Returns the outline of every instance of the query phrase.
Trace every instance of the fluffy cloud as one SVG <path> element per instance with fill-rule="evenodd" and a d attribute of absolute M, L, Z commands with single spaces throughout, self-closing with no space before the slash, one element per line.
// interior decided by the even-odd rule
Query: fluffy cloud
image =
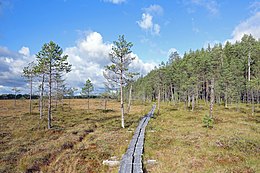
<path fill-rule="evenodd" d="M 164 10 L 163 9 L 160 5 L 159 5 L 153 4 L 155 5 L 151 5 L 147 8 L 144 8 L 144 11 L 147 13 L 157 15 L 162 15 Z"/>
<path fill-rule="evenodd" d="M 86 80 L 90 79 L 94 85 L 96 93 L 102 92 L 102 88 L 105 88 L 103 83 L 107 80 L 103 77 L 104 66 L 110 64 L 109 54 L 112 49 L 113 44 L 104 42 L 102 37 L 100 33 L 94 32 L 90 33 L 86 34 L 84 38 L 77 41 L 76 45 L 72 47 L 65 48 L 63 53 L 68 55 L 68 62 L 72 65 L 72 69 L 70 73 L 66 74 L 66 82 L 69 86 L 78 88 L 80 91 L 83 86 Z M 29 93 L 27 83 L 21 76 L 22 74 L 23 67 L 27 66 L 29 62 L 35 61 L 35 56 L 31 56 L 29 47 L 23 47 L 16 52 L 12 51 L 5 47 L 0 47 L 0 94 L 7 93 L 12 93 L 11 88 L 16 87 L 21 90 L 22 93 Z M 130 66 L 129 70 L 145 75 L 151 70 L 153 69 L 156 64 L 152 62 L 153 63 L 146 63 L 141 60 L 137 55 L 132 53 L 130 56 L 137 57 Z"/>
<path fill-rule="evenodd" d="M 130 67 L 130 71 L 137 72 L 141 75 L 145 75 L 151 71 L 157 64 L 155 62 L 151 62 L 147 63 L 144 62 L 138 57 L 139 56 L 133 53 L 132 52 L 130 56 L 132 57 L 136 57 L 135 58 L 133 61 L 129 66 Z"/>
<path fill-rule="evenodd" d="M 126 0 L 105 0 L 105 2 L 110 2 L 114 4 L 120 4 L 124 2 L 126 2 Z"/>
<path fill-rule="evenodd" d="M 256 38 L 260 38 L 260 12 L 255 13 L 255 14 L 244 21 L 243 21 L 237 26 L 235 28 L 232 33 L 232 39 L 227 40 L 231 42 L 234 43 L 236 41 L 240 41 L 244 34 L 250 34 Z"/>
<path fill-rule="evenodd" d="M 0 93 L 10 93 L 13 87 L 17 87 L 23 91 L 26 85 L 25 79 L 21 78 L 23 67 L 25 67 L 27 64 L 35 59 L 34 56 L 30 56 L 30 51 L 28 47 L 22 47 L 18 52 L 10 51 L 8 48 L 4 47 L 0 47 Z"/>
<path fill-rule="evenodd" d="M 159 35 L 160 33 L 160 25 L 158 24 L 154 24 L 153 20 L 153 16 L 155 15 L 159 15 L 163 14 L 163 8 L 161 6 L 157 5 L 152 5 L 147 8 L 144 8 L 145 13 L 142 14 L 142 18 L 139 22 L 138 20 L 137 23 L 141 29 L 145 30 L 146 31 L 150 31 L 152 35 Z"/>
<path fill-rule="evenodd" d="M 109 54 L 111 51 L 113 45 L 109 43 L 105 43 L 100 33 L 95 32 L 91 32 L 83 39 L 79 41 L 76 46 L 67 48 L 63 52 L 69 56 L 68 60 L 72 65 L 72 71 L 66 76 L 68 84 L 74 87 L 82 88 L 86 80 L 89 79 L 93 82 L 96 92 L 101 91 L 104 86 L 105 79 L 103 76 L 104 66 L 110 64 Z M 143 75 L 147 74 L 151 70 L 152 70 L 155 65 L 154 63 L 145 63 L 134 54 L 131 54 L 131 56 L 135 56 L 136 58 L 130 66 L 130 70 L 133 71 L 138 72 Z"/>
<path fill-rule="evenodd" d="M 82 87 L 87 79 L 90 79 L 96 87 L 102 87 L 104 79 L 103 76 L 103 67 L 109 63 L 109 53 L 111 50 L 113 44 L 105 43 L 104 44 L 102 36 L 96 32 L 91 32 L 83 39 L 78 41 L 77 45 L 73 47 L 66 48 L 63 54 L 67 54 L 69 56 L 68 60 L 71 65 L 72 63 L 72 70 L 67 76 L 67 82 L 74 87 L 76 86 L 80 88 Z"/>
<path fill-rule="evenodd" d="M 30 51 L 28 47 L 22 47 L 18 52 L 23 55 L 27 57 L 30 56 Z"/>
<path fill-rule="evenodd" d="M 153 17 L 149 14 L 147 13 L 143 13 L 142 16 L 142 20 L 137 22 L 140 27 L 145 30 L 151 29 L 153 26 L 153 22 L 152 21 Z"/>

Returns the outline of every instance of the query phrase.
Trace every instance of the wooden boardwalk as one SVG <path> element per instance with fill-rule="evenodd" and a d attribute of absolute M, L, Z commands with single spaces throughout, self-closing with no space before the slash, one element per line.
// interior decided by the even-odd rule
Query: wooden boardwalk
<path fill-rule="evenodd" d="M 136 129 L 133 137 L 126 152 L 122 158 L 121 162 L 120 163 L 119 173 L 143 173 L 143 168 L 142 157 L 144 145 L 145 129 L 151 117 L 153 117 L 154 111 L 156 106 L 154 105 L 153 104 L 152 110 L 140 120 L 139 124 Z"/>

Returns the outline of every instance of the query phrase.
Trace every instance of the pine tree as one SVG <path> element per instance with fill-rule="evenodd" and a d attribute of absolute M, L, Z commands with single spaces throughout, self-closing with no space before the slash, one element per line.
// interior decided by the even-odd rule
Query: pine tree
<path fill-rule="evenodd" d="M 34 76 L 35 78 L 36 73 L 35 68 L 36 64 L 33 62 L 32 62 L 27 65 L 29 66 L 24 67 L 23 70 L 23 74 L 22 76 L 26 78 L 28 80 L 30 88 L 29 101 L 29 112 L 31 115 L 32 111 L 32 96 L 33 80 Z"/>
<path fill-rule="evenodd" d="M 118 41 L 114 41 L 114 46 L 112 47 L 112 51 L 109 55 L 112 64 L 105 67 L 104 76 L 110 84 L 111 83 L 115 83 L 120 86 L 120 90 L 121 116 L 121 125 L 123 129 L 124 127 L 124 102 L 123 87 L 127 84 L 127 80 L 134 74 L 130 73 L 128 68 L 131 63 L 135 58 L 136 57 L 131 56 L 132 50 L 131 52 L 131 47 L 134 45 L 130 42 L 126 42 L 124 35 L 120 35 L 118 39 Z"/>
<path fill-rule="evenodd" d="M 43 74 L 43 82 L 45 77 L 49 78 L 48 79 L 48 128 L 49 130 L 52 126 L 52 99 L 53 87 L 55 76 L 56 74 L 62 75 L 63 73 L 67 73 L 71 71 L 71 66 L 67 61 L 68 56 L 66 55 L 61 55 L 63 54 L 63 50 L 55 43 L 51 41 L 51 42 L 44 44 L 41 51 L 36 55 L 39 66 L 39 72 Z"/>
<path fill-rule="evenodd" d="M 92 83 L 90 79 L 88 79 L 85 83 L 83 88 L 82 89 L 81 93 L 83 96 L 87 96 L 88 102 L 88 111 L 89 109 L 89 100 L 90 94 L 93 90 L 94 92 L 94 88 Z"/>

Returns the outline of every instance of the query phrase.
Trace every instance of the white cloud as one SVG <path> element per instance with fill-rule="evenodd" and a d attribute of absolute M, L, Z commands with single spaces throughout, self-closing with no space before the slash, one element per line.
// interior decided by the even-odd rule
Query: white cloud
<path fill-rule="evenodd" d="M 25 56 L 29 56 L 30 55 L 30 51 L 28 47 L 22 47 L 18 52 L 23 55 Z"/>
<path fill-rule="evenodd" d="M 72 65 L 72 69 L 70 73 L 66 74 L 66 82 L 69 86 L 78 88 L 80 92 L 84 84 L 87 79 L 90 79 L 94 85 L 95 89 L 95 92 L 100 92 L 104 85 L 105 79 L 103 76 L 104 66 L 110 64 L 109 54 L 112 49 L 112 44 L 104 42 L 101 34 L 97 32 L 88 32 L 83 39 L 78 40 L 75 46 L 66 48 L 64 48 L 64 54 L 68 54 L 68 62 Z M 35 56 L 30 55 L 30 49 L 27 47 L 23 47 L 19 50 L 15 52 L 10 50 L 5 47 L 0 47 L 0 94 L 5 93 L 12 93 L 11 88 L 16 87 L 22 89 L 22 93 L 28 93 L 28 89 L 26 81 L 21 77 L 23 68 L 28 65 L 28 63 L 35 60 Z M 137 72 L 141 74 L 146 75 L 155 65 L 155 63 L 143 62 L 137 55 L 132 53 L 131 56 L 135 56 L 136 58 L 130 66 L 129 70 Z"/>
<path fill-rule="evenodd" d="M 162 15 L 164 10 L 163 9 L 160 5 L 159 5 L 153 4 L 155 5 L 151 5 L 147 8 L 144 8 L 144 11 L 147 13 L 157 15 Z"/>
<path fill-rule="evenodd" d="M 155 62 L 151 62 L 147 63 L 148 62 L 144 62 L 138 57 L 139 56 L 133 53 L 132 52 L 130 56 L 132 57 L 136 57 L 135 58 L 133 61 L 129 66 L 131 70 L 131 71 L 136 72 L 137 72 L 141 75 L 145 75 L 151 71 L 157 64 Z"/>
<path fill-rule="evenodd" d="M 112 44 L 104 42 L 102 37 L 100 33 L 95 32 L 91 32 L 83 39 L 78 41 L 77 45 L 73 47 L 66 48 L 64 52 L 66 54 L 69 56 L 68 61 L 72 64 L 72 68 L 71 72 L 67 74 L 67 81 L 70 86 L 74 87 L 78 87 L 80 90 L 87 79 L 90 79 L 93 83 L 96 91 L 99 90 L 100 92 L 100 88 L 105 88 L 103 83 L 107 80 L 103 77 L 104 66 L 110 64 L 109 54 L 112 48 Z M 154 63 L 145 63 L 141 60 L 134 53 L 130 55 L 137 57 L 131 65 L 129 70 L 141 73 L 145 75 L 154 67 Z"/>
<path fill-rule="evenodd" d="M 250 35 L 248 34 L 250 34 L 257 39 L 260 38 L 260 12 L 255 13 L 255 14 L 244 21 L 243 21 L 237 26 L 235 28 L 232 33 L 232 39 L 227 40 L 231 42 L 233 43 L 237 41 L 240 41 L 244 34 Z"/>
<path fill-rule="evenodd" d="M 192 13 L 196 11 L 194 8 L 197 6 L 200 7 L 205 8 L 210 14 L 214 16 L 219 14 L 219 5 L 216 0 L 183 0 L 183 3 L 188 6 L 188 11 Z"/>
<path fill-rule="evenodd" d="M 120 4 L 124 2 L 126 2 L 126 0 L 105 0 L 105 2 L 110 2 L 114 4 Z"/>
<path fill-rule="evenodd" d="M 154 4 L 156 5 L 151 5 L 148 7 L 142 9 L 146 12 L 142 14 L 142 18 L 139 22 L 138 20 L 137 23 L 141 29 L 146 30 L 144 31 L 148 31 L 153 35 L 159 35 L 160 33 L 160 25 L 156 23 L 153 22 L 153 17 L 157 15 L 162 15 L 163 13 L 163 8 L 159 5 L 158 5 Z"/>
<path fill-rule="evenodd" d="M 153 22 L 152 21 L 153 17 L 149 14 L 147 13 L 143 13 L 142 16 L 142 20 L 137 22 L 140 27 L 145 30 L 151 29 L 153 26 Z"/>
<path fill-rule="evenodd" d="M 137 22 L 141 29 L 142 29 L 146 31 L 150 31 L 152 35 L 159 35 L 160 33 L 160 25 L 158 24 L 154 24 L 153 21 L 153 16 L 148 13 L 143 13 L 142 15 L 142 19 L 141 21 L 137 21 Z"/>
<path fill-rule="evenodd" d="M 101 34 L 95 32 L 91 32 L 83 39 L 78 41 L 77 45 L 73 47 L 66 48 L 63 54 L 67 54 L 69 63 L 72 64 L 72 70 L 67 76 L 67 81 L 72 87 L 78 86 L 76 87 L 82 88 L 84 83 L 87 79 L 91 79 L 95 87 L 103 87 L 103 80 L 104 82 L 103 73 L 103 67 L 109 63 L 109 53 L 113 45 L 108 43 L 104 43 Z"/>
<path fill-rule="evenodd" d="M 11 93 L 11 88 L 15 87 L 19 87 L 23 92 L 27 92 L 26 89 L 22 89 L 22 88 L 28 88 L 23 86 L 27 85 L 26 84 L 25 80 L 21 77 L 23 68 L 28 65 L 28 63 L 36 59 L 35 58 L 35 57 L 30 55 L 30 51 L 28 47 L 23 47 L 18 51 L 17 52 L 11 51 L 7 48 L 5 47 L 0 47 L 0 82 L 1 88 L 0 93 Z"/>

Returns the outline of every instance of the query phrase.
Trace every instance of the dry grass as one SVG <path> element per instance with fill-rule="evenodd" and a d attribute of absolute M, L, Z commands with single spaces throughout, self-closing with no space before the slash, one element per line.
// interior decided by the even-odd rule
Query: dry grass
<path fill-rule="evenodd" d="M 256 118 L 250 116 L 250 107 L 243 106 L 241 109 L 245 113 L 237 112 L 235 108 L 224 109 L 223 107 L 215 106 L 215 120 L 214 127 L 211 129 L 204 128 L 202 121 L 203 117 L 207 112 L 206 106 L 202 105 L 194 112 L 182 110 L 177 107 L 163 105 L 161 113 L 162 114 L 151 120 L 147 127 L 145 146 L 145 153 L 144 160 L 153 159 L 157 160 L 157 164 L 152 166 L 150 165 L 145 165 L 147 172 L 159 173 L 180 172 L 242 172 L 247 173 L 260 172 L 260 125 Z M 259 108 L 256 116 L 260 117 Z"/>
<path fill-rule="evenodd" d="M 60 107 L 53 112 L 53 129 L 48 131 L 46 117 L 40 121 L 36 100 L 34 100 L 34 108 L 32 116 L 28 114 L 28 101 L 24 100 L 19 100 L 15 109 L 12 100 L 4 101 L 0 101 L 0 115 L 1 119 L 0 126 L 0 172 L 56 172 L 60 173 L 69 172 L 118 172 L 118 167 L 109 167 L 102 165 L 102 161 L 116 155 L 119 161 L 127 148 L 133 134 L 130 130 L 133 131 L 138 123 L 140 118 L 150 110 L 152 103 L 145 105 L 136 104 L 132 108 L 130 114 L 126 115 L 126 129 L 121 129 L 119 102 L 115 101 L 108 101 L 108 111 L 103 110 L 102 100 L 96 99 L 90 101 L 90 110 L 87 110 L 87 100 L 66 100 L 63 112 Z M 150 121 L 147 127 L 144 160 L 155 159 L 158 163 L 155 165 L 144 165 L 147 172 L 165 172 L 169 173 L 174 172 L 260 172 L 260 135 L 259 114 L 260 110 L 257 106 L 257 110 L 258 122 L 255 117 L 250 117 L 250 106 L 243 105 L 238 113 L 234 107 L 227 109 L 216 106 L 214 114 L 216 118 L 214 126 L 211 130 L 202 127 L 202 119 L 208 108 L 204 105 L 199 105 L 195 112 L 184 111 L 182 105 L 178 107 L 170 105 L 163 104 L 161 110 L 161 115 Z"/>
<path fill-rule="evenodd" d="M 120 158 L 125 151 L 132 136 L 132 133 L 127 133 L 128 129 L 134 129 L 138 122 L 139 118 L 149 110 L 151 106 L 134 105 L 130 115 L 126 115 L 126 129 L 122 129 L 120 120 L 119 103 L 115 101 L 108 102 L 108 111 L 103 111 L 102 100 L 95 99 L 90 101 L 90 110 L 87 110 L 86 100 L 67 100 L 63 111 L 59 108 L 53 112 L 53 129 L 48 131 L 46 117 L 40 121 L 37 106 L 37 100 L 34 101 L 34 108 L 32 116 L 28 114 L 28 101 L 23 100 L 19 100 L 15 109 L 12 100 L 4 101 L 0 101 L 1 131 L 0 160 L 0 172 L 35 172 L 39 171 L 48 172 L 118 172 L 118 167 L 112 168 L 102 165 L 102 161 L 113 156 Z M 69 109 L 69 101 L 71 107 Z"/>

